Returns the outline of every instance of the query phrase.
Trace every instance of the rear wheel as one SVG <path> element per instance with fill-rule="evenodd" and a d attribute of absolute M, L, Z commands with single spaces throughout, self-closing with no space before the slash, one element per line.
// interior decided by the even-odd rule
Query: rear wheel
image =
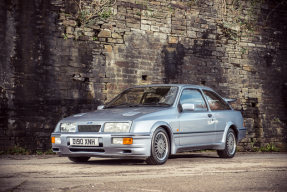
<path fill-rule="evenodd" d="M 146 159 L 146 163 L 152 165 L 159 165 L 164 164 L 167 160 L 169 156 L 170 152 L 170 143 L 168 135 L 166 131 L 162 128 L 157 128 L 154 133 L 153 136 L 151 146 L 151 156 Z"/>
<path fill-rule="evenodd" d="M 89 157 L 68 157 L 69 159 L 70 160 L 76 163 L 85 162 L 86 162 L 91 158 Z"/>
<path fill-rule="evenodd" d="M 219 156 L 219 157 L 224 158 L 233 158 L 236 152 L 237 143 L 236 138 L 235 132 L 231 129 L 229 129 L 227 133 L 226 139 L 225 148 L 224 150 L 217 150 L 217 152 Z"/>

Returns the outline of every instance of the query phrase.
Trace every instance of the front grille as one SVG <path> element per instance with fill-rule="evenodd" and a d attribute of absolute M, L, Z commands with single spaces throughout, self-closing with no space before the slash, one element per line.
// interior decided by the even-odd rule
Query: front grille
<path fill-rule="evenodd" d="M 81 132 L 99 132 L 99 131 L 101 127 L 101 125 L 78 125 L 78 131 Z"/>

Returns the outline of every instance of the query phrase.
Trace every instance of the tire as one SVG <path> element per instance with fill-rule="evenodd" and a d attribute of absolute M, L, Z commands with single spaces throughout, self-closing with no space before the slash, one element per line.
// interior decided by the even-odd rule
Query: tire
<path fill-rule="evenodd" d="M 153 136 L 151 146 L 151 156 L 146 159 L 146 163 L 150 165 L 159 165 L 164 164 L 167 160 L 169 156 L 170 152 L 170 143 L 168 135 L 166 131 L 162 128 L 157 128 L 154 133 Z"/>
<path fill-rule="evenodd" d="M 89 157 L 68 157 L 69 159 L 70 160 L 76 163 L 85 162 L 86 162 L 91 158 Z"/>
<path fill-rule="evenodd" d="M 217 155 L 218 153 L 219 157 L 224 158 L 233 158 L 235 156 L 237 144 L 237 141 L 235 132 L 231 129 L 229 129 L 226 136 L 225 149 L 223 150 L 217 150 Z"/>

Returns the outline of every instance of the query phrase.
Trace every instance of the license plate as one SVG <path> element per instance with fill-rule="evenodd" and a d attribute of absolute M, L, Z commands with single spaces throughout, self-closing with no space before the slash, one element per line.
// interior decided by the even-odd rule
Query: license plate
<path fill-rule="evenodd" d="M 99 146 L 98 138 L 70 138 L 70 145 L 73 146 Z"/>

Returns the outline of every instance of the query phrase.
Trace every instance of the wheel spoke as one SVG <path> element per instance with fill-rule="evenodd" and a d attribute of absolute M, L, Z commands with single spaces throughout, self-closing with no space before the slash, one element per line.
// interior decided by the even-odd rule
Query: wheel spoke
<path fill-rule="evenodd" d="M 161 132 L 159 132 L 155 137 L 155 143 L 154 147 L 155 153 L 157 157 L 159 160 L 163 160 L 168 155 L 167 142 L 168 142 L 165 134 Z"/>
<path fill-rule="evenodd" d="M 230 132 L 227 137 L 227 142 L 226 140 L 227 145 L 227 149 L 229 154 L 232 155 L 233 155 L 236 149 L 236 143 L 234 134 L 231 132 Z"/>

